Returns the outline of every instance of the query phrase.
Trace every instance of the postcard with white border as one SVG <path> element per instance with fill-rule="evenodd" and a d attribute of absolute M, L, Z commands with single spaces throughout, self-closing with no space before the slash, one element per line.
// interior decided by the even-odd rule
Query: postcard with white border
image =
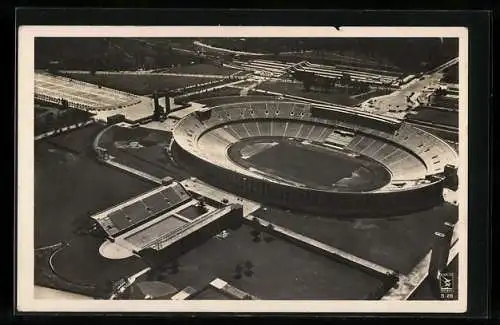
<path fill-rule="evenodd" d="M 247 27 L 199 26 L 185 27 L 21 26 L 18 31 L 18 156 L 17 293 L 19 311 L 88 312 L 165 312 L 464 313 L 467 308 L 467 93 L 468 31 L 462 27 Z"/>

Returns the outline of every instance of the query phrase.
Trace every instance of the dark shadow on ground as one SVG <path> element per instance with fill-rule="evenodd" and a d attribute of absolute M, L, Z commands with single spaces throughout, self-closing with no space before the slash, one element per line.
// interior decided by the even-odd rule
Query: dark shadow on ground
<path fill-rule="evenodd" d="M 307 250 L 282 239 L 257 231 L 249 226 L 245 225 L 235 231 L 230 231 L 228 237 L 224 239 L 213 238 L 203 245 L 190 251 L 178 259 L 178 272 L 172 273 L 165 269 L 163 279 L 179 288 L 190 286 L 200 290 L 217 277 L 248 293 L 264 299 L 363 299 L 381 285 L 380 280 L 364 272 L 341 263 L 330 258 Z"/>

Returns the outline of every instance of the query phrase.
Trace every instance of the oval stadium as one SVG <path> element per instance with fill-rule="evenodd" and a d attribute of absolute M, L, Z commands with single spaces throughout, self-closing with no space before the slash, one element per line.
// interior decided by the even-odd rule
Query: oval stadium
<path fill-rule="evenodd" d="M 448 144 L 435 136 L 416 127 L 388 118 L 353 111 L 342 107 L 334 108 L 311 104 L 286 101 L 258 101 L 254 102 L 235 103 L 204 108 L 185 117 L 178 123 L 173 132 L 173 154 L 199 176 L 210 183 L 252 199 L 312 212 L 338 215 L 379 216 L 416 211 L 434 206 L 442 201 L 443 173 L 446 165 L 457 165 L 457 154 Z M 408 204 L 394 204 L 403 201 Z"/>

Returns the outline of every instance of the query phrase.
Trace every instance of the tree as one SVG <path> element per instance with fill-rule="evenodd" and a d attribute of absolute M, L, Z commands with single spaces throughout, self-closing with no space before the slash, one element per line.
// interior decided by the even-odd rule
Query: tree
<path fill-rule="evenodd" d="M 305 78 L 307 79 L 303 80 L 303 86 L 305 91 L 308 92 L 310 91 L 312 84 L 312 80 L 309 78 Z"/>
<path fill-rule="evenodd" d="M 62 108 L 63 110 L 67 110 L 69 106 L 69 104 L 67 100 L 63 98 L 62 100 L 61 98 L 61 102 Z"/>
<path fill-rule="evenodd" d="M 346 89 L 346 93 L 348 93 L 350 84 L 351 84 L 351 78 L 349 74 L 343 73 L 342 72 L 342 77 L 340 78 L 340 82 Z"/>
<path fill-rule="evenodd" d="M 165 113 L 162 106 L 159 104 L 158 100 L 158 96 L 159 96 L 157 92 L 155 92 L 153 96 L 154 96 L 154 106 L 153 119 L 156 121 L 160 120 Z"/>
<path fill-rule="evenodd" d="M 442 96 L 446 95 L 447 91 L 446 90 L 442 88 L 439 88 L 435 90 L 434 93 L 435 96 Z"/>
<path fill-rule="evenodd" d="M 44 123 L 45 125 L 45 129 L 49 130 L 53 128 L 55 125 L 55 118 L 54 113 L 50 112 L 46 114 Z"/>
<path fill-rule="evenodd" d="M 360 90 L 362 92 L 368 92 L 370 89 L 369 85 L 365 83 L 361 83 Z"/>
<path fill-rule="evenodd" d="M 95 76 L 96 74 L 97 66 L 98 62 L 96 58 L 92 58 L 89 63 L 90 63 L 90 67 L 89 71 L 90 75 Z"/>
<path fill-rule="evenodd" d="M 354 93 L 358 88 L 359 90 L 359 82 L 355 81 L 352 81 L 351 84 L 351 89 L 349 90 L 354 90 Z"/>
<path fill-rule="evenodd" d="M 318 81 L 319 85 L 321 88 L 323 92 L 328 92 L 330 84 L 330 82 L 329 78 L 320 77 Z"/>
<path fill-rule="evenodd" d="M 145 56 L 144 59 L 144 65 L 145 69 L 153 69 L 155 67 L 156 63 L 156 61 L 154 57 L 152 56 Z"/>
<path fill-rule="evenodd" d="M 297 80 L 302 82 L 303 84 L 304 89 L 306 92 L 310 91 L 310 89 L 313 84 L 313 78 L 312 74 L 304 71 L 296 71 L 294 74 L 294 76 Z"/>
<path fill-rule="evenodd" d="M 328 87 L 332 89 L 334 89 L 335 88 L 336 78 L 329 78 L 328 81 Z"/>

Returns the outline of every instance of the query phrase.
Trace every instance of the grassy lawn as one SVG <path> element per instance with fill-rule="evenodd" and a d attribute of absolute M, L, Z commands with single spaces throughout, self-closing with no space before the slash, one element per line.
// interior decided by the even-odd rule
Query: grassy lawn
<path fill-rule="evenodd" d="M 224 67 L 209 64 L 199 63 L 201 64 L 186 65 L 182 65 L 184 66 L 170 68 L 162 69 L 162 72 L 180 73 L 191 74 L 195 74 L 218 75 L 230 75 L 240 70 Z"/>
<path fill-rule="evenodd" d="M 242 102 L 263 101 L 268 101 L 277 100 L 278 98 L 274 96 L 267 96 L 261 93 L 257 93 L 254 95 L 243 96 L 239 96 L 239 92 L 235 94 L 222 95 L 218 97 L 203 98 L 194 100 L 195 102 L 209 106 L 214 106 L 226 104 Z"/>
<path fill-rule="evenodd" d="M 152 75 L 116 74 L 107 75 L 97 74 L 96 75 L 76 73 L 70 73 L 68 74 L 71 78 L 95 84 L 101 83 L 103 86 L 139 95 L 145 95 L 152 94 L 154 90 L 178 89 L 187 86 L 199 84 L 220 79 L 197 77 L 173 76 Z"/>
<path fill-rule="evenodd" d="M 356 105 L 360 101 L 355 99 L 349 97 L 357 93 L 348 93 L 343 89 L 335 89 L 330 92 L 322 92 L 312 91 L 306 92 L 301 84 L 276 82 L 268 82 L 261 84 L 256 88 L 259 89 L 286 94 L 328 102 L 336 104 L 352 106 Z"/>
<path fill-rule="evenodd" d="M 289 228 L 310 237 L 386 267 L 406 273 L 410 271 L 420 259 L 424 257 L 432 245 L 433 233 L 446 221 L 452 221 L 458 217 L 457 207 L 446 203 L 432 209 L 407 215 L 388 218 L 370 219 L 342 219 L 333 217 L 321 217 L 291 212 L 276 208 L 262 208 L 253 214 L 258 217 Z"/>
<path fill-rule="evenodd" d="M 147 173 L 153 176 L 160 178 L 168 176 L 175 178 L 173 179 L 181 180 L 189 176 L 186 172 L 177 167 L 169 158 L 164 149 L 169 143 L 171 139 L 171 134 L 167 132 L 143 128 L 124 128 L 115 126 L 104 134 L 99 145 L 108 149 L 110 154 L 115 157 L 115 160 L 125 165 Z M 137 142 L 142 146 L 139 148 L 134 148 L 127 145 L 131 142 Z"/>
<path fill-rule="evenodd" d="M 71 237 L 79 224 L 95 213 L 134 196 L 154 188 L 154 185 L 97 162 L 91 148 L 91 144 L 94 138 L 103 127 L 96 124 L 69 133 L 41 140 L 35 143 L 35 191 L 34 195 L 35 205 L 35 247 L 53 244 L 57 242 L 66 240 Z"/>
<path fill-rule="evenodd" d="M 380 280 L 362 271 L 332 259 L 326 256 L 313 252 L 267 233 L 260 233 L 248 225 L 244 225 L 238 229 L 230 231 L 228 237 L 222 240 L 213 238 L 202 245 L 191 250 L 179 258 L 175 268 L 168 267 L 164 272 L 159 274 L 161 278 L 179 288 L 191 286 L 199 290 L 217 277 L 242 290 L 263 299 L 362 299 L 372 292 L 381 284 Z"/>

